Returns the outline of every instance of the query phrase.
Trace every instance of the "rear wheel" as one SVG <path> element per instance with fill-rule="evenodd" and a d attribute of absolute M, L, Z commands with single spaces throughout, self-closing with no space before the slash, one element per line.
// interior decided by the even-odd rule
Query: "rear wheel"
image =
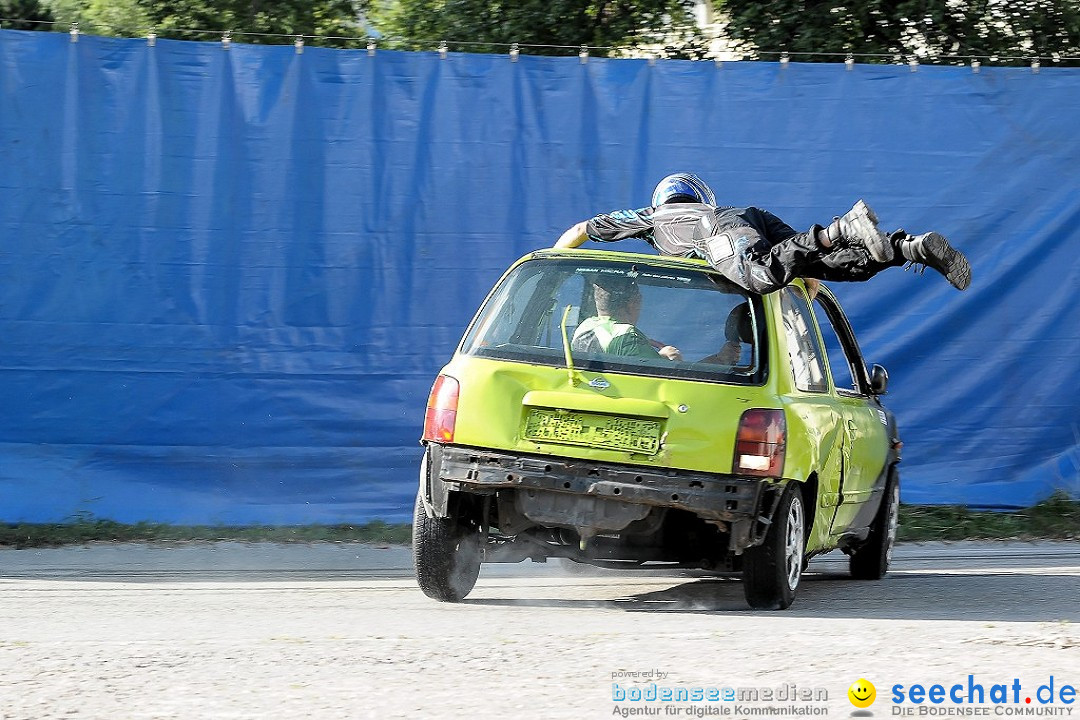
<path fill-rule="evenodd" d="M 422 470 L 421 489 L 416 498 L 413 529 L 413 555 L 416 578 L 421 589 L 428 597 L 445 602 L 456 602 L 464 598 L 473 588 L 477 579 L 481 563 L 481 536 L 478 528 L 462 519 L 453 516 L 442 518 L 428 518 L 421 495 L 427 467 L 426 461 Z"/>
<path fill-rule="evenodd" d="M 744 593 L 748 604 L 755 609 L 786 609 L 793 602 L 803 568 L 803 561 L 806 515 L 799 484 L 793 481 L 785 488 L 764 541 L 761 545 L 747 550 L 743 570 Z"/>
<path fill-rule="evenodd" d="M 889 472 L 883 499 L 866 541 L 852 552 L 849 562 L 849 568 L 852 576 L 857 579 L 876 580 L 884 576 L 890 565 L 898 527 L 899 495 L 899 478 L 895 466 Z"/>

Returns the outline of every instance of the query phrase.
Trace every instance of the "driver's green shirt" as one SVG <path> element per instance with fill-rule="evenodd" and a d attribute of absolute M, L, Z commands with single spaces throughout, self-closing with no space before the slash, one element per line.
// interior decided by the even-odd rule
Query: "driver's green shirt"
<path fill-rule="evenodd" d="M 659 353 L 649 342 L 648 338 L 632 324 L 617 322 L 609 316 L 594 316 L 584 320 L 575 331 L 572 346 L 576 350 L 588 352 L 603 352 L 614 355 L 651 359 L 659 358 Z"/>

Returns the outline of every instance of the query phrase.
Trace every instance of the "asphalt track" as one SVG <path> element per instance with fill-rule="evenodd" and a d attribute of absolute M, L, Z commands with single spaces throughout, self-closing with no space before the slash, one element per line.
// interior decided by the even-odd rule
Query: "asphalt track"
<path fill-rule="evenodd" d="M 890 575 L 878 583 L 848 580 L 842 555 L 812 561 L 793 608 L 780 613 L 747 611 L 738 581 L 683 573 L 569 573 L 557 563 L 486 567 L 472 596 L 456 606 L 425 599 L 412 582 L 407 548 L 346 544 L 286 545 L 229 543 L 91 546 L 42 550 L 0 551 L 0 718 L 532 718 L 689 717 L 805 717 L 896 716 L 891 687 L 961 683 L 1021 685 L 1020 702 L 988 707 L 990 718 L 1014 710 L 1080 717 L 1080 704 L 1024 702 L 1053 676 L 1057 693 L 1065 683 L 1080 688 L 1080 543 L 999 543 L 903 544 Z M 749 702 L 616 702 L 619 691 L 659 688 L 733 688 L 759 694 Z M 868 710 L 856 711 L 845 696 L 847 687 L 863 676 L 877 686 L 878 700 Z M 826 699 L 778 701 L 806 690 Z M 658 715 L 621 715 L 632 710 L 657 709 Z M 915 716 L 930 706 L 908 704 Z"/>

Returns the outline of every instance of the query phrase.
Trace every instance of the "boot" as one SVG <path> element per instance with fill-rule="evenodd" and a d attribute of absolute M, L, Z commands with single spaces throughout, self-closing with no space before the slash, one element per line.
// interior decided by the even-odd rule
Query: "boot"
<path fill-rule="evenodd" d="M 863 245 L 875 260 L 884 263 L 892 262 L 894 255 L 893 246 L 877 226 L 878 219 L 875 213 L 863 200 L 859 200 L 850 211 L 834 220 L 830 225 L 819 231 L 828 239 L 832 246 L 842 247 L 856 245 Z"/>
<path fill-rule="evenodd" d="M 932 268 L 941 274 L 958 290 L 964 290 L 969 286 L 971 278 L 971 269 L 967 258 L 959 251 L 953 248 L 944 236 L 934 231 L 916 236 L 907 235 L 897 242 L 898 249 L 903 258 L 907 260 L 909 266 L 916 264 Z"/>

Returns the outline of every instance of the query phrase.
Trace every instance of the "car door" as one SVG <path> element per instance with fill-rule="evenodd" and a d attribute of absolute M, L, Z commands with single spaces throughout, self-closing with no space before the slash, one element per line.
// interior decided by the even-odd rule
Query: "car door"
<path fill-rule="evenodd" d="M 807 550 L 814 551 L 830 545 L 834 516 L 840 501 L 844 475 L 849 464 L 850 441 L 844 402 L 831 388 L 824 351 L 814 316 L 803 289 L 795 284 L 779 290 L 781 316 L 795 392 L 788 397 L 787 410 L 799 417 L 801 426 L 811 428 L 816 447 L 817 497 L 805 500 L 815 503 L 814 522 L 808 533 Z"/>
<path fill-rule="evenodd" d="M 814 300 L 814 311 L 824 344 L 833 389 L 844 419 L 847 448 L 839 493 L 839 502 L 833 521 L 831 535 L 841 535 L 849 529 L 862 509 L 871 501 L 885 465 L 888 453 L 887 417 L 870 391 L 869 376 L 852 329 L 839 304 L 830 292 L 823 288 Z"/>

